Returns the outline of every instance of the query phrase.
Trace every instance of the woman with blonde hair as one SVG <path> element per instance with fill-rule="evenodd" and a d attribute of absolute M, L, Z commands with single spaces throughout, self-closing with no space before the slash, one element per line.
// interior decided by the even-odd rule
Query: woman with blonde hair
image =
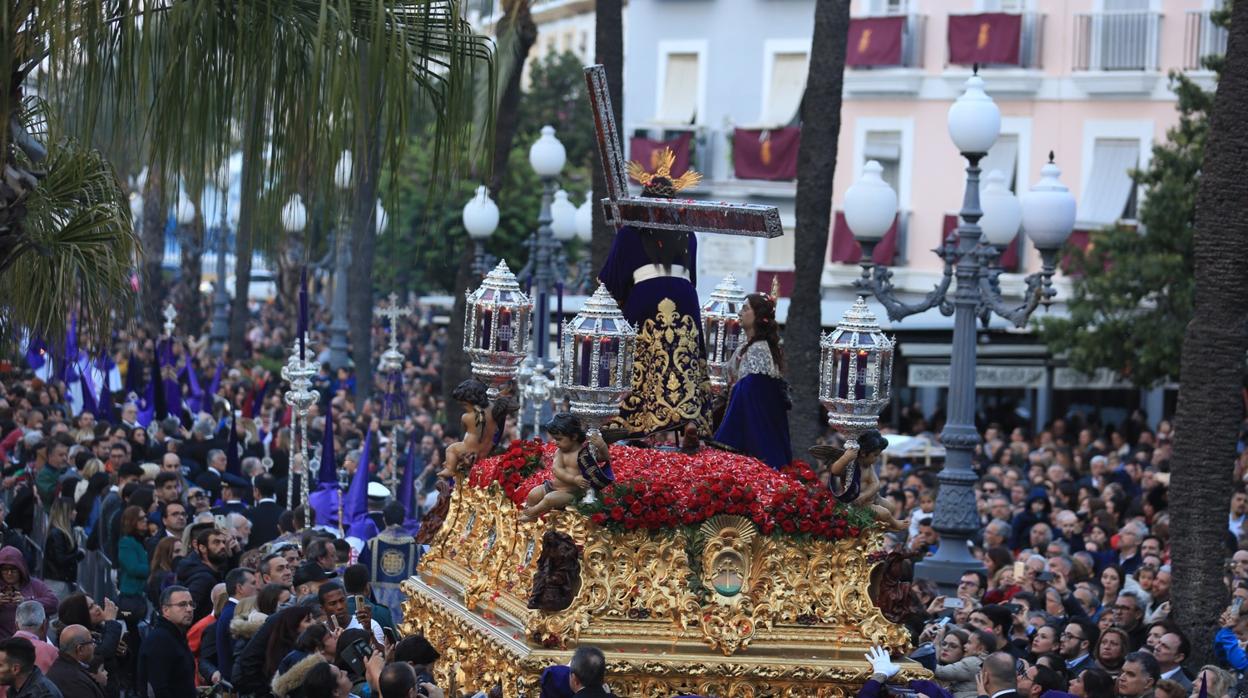
<path fill-rule="evenodd" d="M 75 591 L 79 562 L 85 555 L 77 544 L 73 529 L 73 519 L 74 503 L 70 497 L 57 497 L 50 508 L 47 537 L 45 545 L 45 554 L 43 576 L 46 584 L 60 600 L 64 600 L 67 596 Z"/>

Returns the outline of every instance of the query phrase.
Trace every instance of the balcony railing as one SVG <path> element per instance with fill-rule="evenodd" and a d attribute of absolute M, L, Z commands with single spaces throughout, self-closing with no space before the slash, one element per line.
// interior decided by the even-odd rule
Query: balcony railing
<path fill-rule="evenodd" d="M 1227 29 L 1212 22 L 1211 11 L 1188 11 L 1186 15 L 1184 57 L 1184 70 L 1204 70 L 1203 59 L 1209 56 L 1221 55 L 1225 53 L 1227 44 Z"/>
<path fill-rule="evenodd" d="M 1040 68 L 1043 42 L 1044 15 L 1036 12 L 1012 13 L 950 14 L 946 40 L 948 65 L 968 65 L 977 64 L 988 67 L 1015 67 L 1033 69 Z"/>
<path fill-rule="evenodd" d="M 1104 11 L 1102 12 L 1076 13 L 1075 18 L 1075 45 L 1074 68 L 1079 71 L 1156 71 L 1159 67 L 1158 61 L 1161 13 L 1146 11 Z"/>
<path fill-rule="evenodd" d="M 920 68 L 923 64 L 923 42 L 926 26 L 926 16 L 914 14 L 904 15 L 872 16 L 852 18 L 847 49 L 847 66 L 854 69 L 899 68 Z"/>

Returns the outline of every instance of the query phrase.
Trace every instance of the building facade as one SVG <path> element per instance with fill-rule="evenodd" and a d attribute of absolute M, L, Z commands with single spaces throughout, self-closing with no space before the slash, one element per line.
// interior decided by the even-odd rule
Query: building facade
<path fill-rule="evenodd" d="M 1209 20 L 1214 0 L 857 0 L 853 4 L 833 201 L 836 213 L 867 160 L 878 160 L 900 200 L 898 224 L 883 247 L 898 289 L 917 298 L 939 281 L 942 261 L 931 252 L 954 225 L 963 195 L 965 163 L 948 137 L 946 113 L 977 61 L 988 92 L 1002 109 L 1002 134 L 982 164 L 984 171 L 999 170 L 1012 190 L 1025 192 L 1052 151 L 1078 204 L 1077 243 L 1086 244 L 1087 231 L 1133 219 L 1141 196 L 1129 171 L 1148 166 L 1152 147 L 1178 119 L 1167 73 L 1185 70 L 1212 87 L 1212 75 L 1200 69 L 1201 56 L 1223 52 L 1226 35 Z M 688 143 L 690 163 L 706 176 L 693 198 L 748 201 L 778 205 L 787 231 L 793 230 L 795 185 L 790 172 L 770 170 L 760 179 L 753 164 L 766 149 L 753 141 L 771 141 L 777 152 L 788 146 L 777 137 L 795 131 L 811 43 L 814 3 L 810 0 L 631 0 L 626 10 L 624 126 L 633 143 Z M 1166 391 L 1130 391 L 1109 376 L 1089 377 L 1073 373 L 1030 335 L 995 322 L 981 335 L 980 382 L 984 414 L 1008 414 L 1040 426 L 1050 415 L 1093 408 L 1109 411 L 1108 419 L 1142 407 L 1154 422 L 1165 410 Z M 707 235 L 700 238 L 699 289 L 705 295 L 728 271 L 762 291 L 778 276 L 782 290 L 792 288 L 793 235 L 767 241 Z M 918 403 L 929 414 L 942 406 L 952 320 L 932 311 L 892 325 L 901 340 L 901 399 Z M 831 230 L 823 280 L 823 322 L 832 326 L 854 297 L 851 283 L 860 273 L 857 246 L 839 217 Z M 1019 295 L 1025 274 L 1039 269 L 1039 255 L 1021 236 L 1010 249 L 1003 289 Z M 1059 301 L 1049 312 L 1062 313 L 1068 282 L 1059 278 Z"/>

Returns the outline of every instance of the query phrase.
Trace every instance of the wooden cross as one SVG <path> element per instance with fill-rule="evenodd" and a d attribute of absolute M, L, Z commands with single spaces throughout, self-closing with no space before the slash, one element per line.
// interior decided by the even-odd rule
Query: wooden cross
<path fill-rule="evenodd" d="M 375 309 L 375 315 L 389 321 L 390 329 L 390 335 L 389 342 L 391 350 L 397 350 L 397 322 L 400 317 L 411 315 L 413 311 L 408 307 L 399 305 L 398 295 L 393 292 L 389 296 L 389 306 L 385 308 L 381 308 Z"/>
<path fill-rule="evenodd" d="M 606 78 L 605 68 L 599 64 L 584 68 L 597 136 L 597 143 L 606 178 L 607 196 L 602 202 L 607 222 L 617 226 L 630 225 L 638 227 L 770 238 L 782 236 L 783 229 L 777 207 L 763 205 L 640 197 L 629 194 L 626 166 Z"/>

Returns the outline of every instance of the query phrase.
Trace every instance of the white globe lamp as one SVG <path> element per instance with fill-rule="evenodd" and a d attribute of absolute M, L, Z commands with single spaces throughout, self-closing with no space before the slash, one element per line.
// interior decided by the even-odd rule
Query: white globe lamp
<path fill-rule="evenodd" d="M 1006 186 L 1004 174 L 998 170 L 993 170 L 986 175 L 980 196 L 983 215 L 979 221 L 985 241 L 989 244 L 998 247 L 1007 246 L 1016 237 L 1022 218 L 1022 208 L 1020 202 Z"/>
<path fill-rule="evenodd" d="M 541 177 L 554 177 L 560 174 L 566 161 L 566 151 L 563 145 L 555 136 L 555 129 L 551 126 L 542 126 L 540 138 L 529 148 L 529 161 L 535 172 Z"/>
<path fill-rule="evenodd" d="M 562 242 L 571 241 L 577 234 L 576 219 L 577 208 L 569 201 L 567 192 L 561 189 L 555 192 L 553 201 L 551 205 L 551 212 L 552 218 L 551 227 L 554 238 Z"/>
<path fill-rule="evenodd" d="M 846 222 L 854 236 L 860 243 L 875 243 L 882 239 L 893 224 L 898 210 L 898 202 L 896 192 L 880 177 L 883 169 L 879 162 L 871 160 L 864 165 L 861 178 L 847 190 L 844 199 L 844 213 Z"/>
<path fill-rule="evenodd" d="M 576 227 L 576 238 L 583 242 L 590 242 L 592 238 L 593 227 L 592 226 L 592 191 L 586 194 L 586 199 L 576 210 L 576 215 L 575 219 Z"/>
<path fill-rule="evenodd" d="M 350 150 L 344 150 L 341 155 L 335 167 L 334 176 L 334 181 L 337 188 L 344 190 L 351 186 L 353 173 L 353 157 Z"/>
<path fill-rule="evenodd" d="M 1040 180 L 1026 193 L 1021 198 L 1021 221 L 1023 230 L 1041 252 L 1053 252 L 1061 248 L 1073 230 L 1076 218 L 1076 205 L 1074 197 L 1060 179 L 1061 171 L 1054 162 L 1050 152 L 1050 161 L 1042 167 Z"/>
<path fill-rule="evenodd" d="M 948 129 L 952 140 L 960 152 L 966 154 L 986 154 L 998 137 L 1001 124 L 1000 110 L 983 88 L 984 82 L 978 75 L 974 75 L 965 82 L 965 90 L 950 107 L 948 113 Z"/>
<path fill-rule="evenodd" d="M 306 208 L 302 202 L 300 194 L 291 194 L 290 200 L 283 206 L 281 213 L 281 221 L 284 229 L 290 233 L 296 233 L 300 232 L 305 228 L 307 220 L 306 212 Z"/>
<path fill-rule="evenodd" d="M 488 239 L 498 227 L 500 215 L 498 207 L 490 197 L 487 186 L 482 185 L 477 187 L 474 197 L 465 204 L 462 211 L 462 218 L 463 224 L 470 238 L 475 241 L 483 241 Z"/>

